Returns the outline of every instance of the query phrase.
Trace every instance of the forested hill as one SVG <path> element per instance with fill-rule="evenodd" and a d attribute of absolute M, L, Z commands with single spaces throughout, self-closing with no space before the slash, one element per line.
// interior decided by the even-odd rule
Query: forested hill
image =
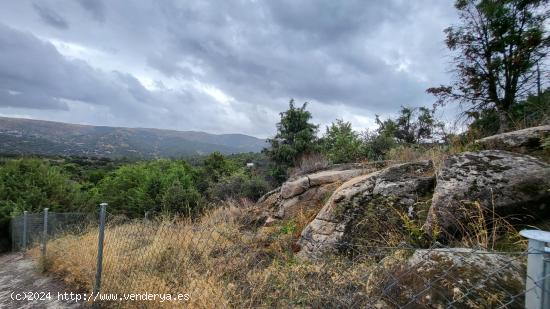
<path fill-rule="evenodd" d="M 216 151 L 226 153 L 259 152 L 265 145 L 265 141 L 254 137 L 241 134 L 224 134 L 218 135 L 194 131 L 179 131 L 141 128 L 129 128 L 79 125 L 46 121 L 0 117 L 0 153 L 11 154 L 71 155 L 76 156 L 90 156 L 116 158 L 125 157 L 143 159 L 165 157 L 178 157 L 201 154 L 206 154 Z"/>

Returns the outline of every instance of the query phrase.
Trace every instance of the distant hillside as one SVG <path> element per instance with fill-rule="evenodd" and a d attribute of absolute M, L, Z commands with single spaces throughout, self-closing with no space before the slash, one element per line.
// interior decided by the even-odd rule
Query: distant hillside
<path fill-rule="evenodd" d="M 63 155 L 86 156 L 118 158 L 123 157 L 144 159 L 166 157 L 177 157 L 211 153 L 215 151 L 226 153 L 258 152 L 266 145 L 264 140 L 241 134 L 224 134 L 218 135 L 193 131 L 181 131 L 139 128 L 127 128 L 79 125 L 46 121 L 0 117 L 0 153 L 17 154 Z"/>

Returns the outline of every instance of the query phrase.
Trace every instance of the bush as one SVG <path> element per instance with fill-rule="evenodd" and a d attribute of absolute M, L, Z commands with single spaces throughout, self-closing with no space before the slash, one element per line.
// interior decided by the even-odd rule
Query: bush
<path fill-rule="evenodd" d="M 344 163 L 355 162 L 361 157 L 362 153 L 361 149 L 362 147 L 362 142 L 357 133 L 352 130 L 351 123 L 338 119 L 332 123 L 330 127 L 327 127 L 325 134 L 321 140 L 322 150 L 326 157 L 333 163 Z"/>
<path fill-rule="evenodd" d="M 550 87 L 539 96 L 529 96 L 526 100 L 516 103 L 511 109 L 509 116 L 512 130 L 517 130 L 546 124 L 550 124 Z M 472 139 L 477 139 L 497 134 L 500 128 L 498 112 L 494 109 L 489 109 L 480 111 L 467 113 L 466 115 L 473 120 L 468 128 L 467 135 Z"/>
<path fill-rule="evenodd" d="M 287 111 L 280 113 L 281 119 L 277 126 L 277 134 L 272 138 L 267 140 L 271 147 L 268 149 L 264 149 L 264 152 L 274 164 L 271 165 L 271 174 L 278 183 L 282 183 L 286 179 L 287 175 L 288 169 L 295 166 L 297 160 L 302 156 L 309 153 L 313 153 L 318 150 L 316 132 L 317 134 L 318 126 L 310 123 L 312 116 L 310 112 L 306 110 L 307 102 L 298 108 L 294 106 L 294 100 L 291 100 Z"/>
<path fill-rule="evenodd" d="M 37 159 L 20 159 L 9 161 L 0 169 L 0 209 L 3 209 L 2 213 L 7 213 L 16 214 L 25 211 L 42 211 L 43 208 L 49 208 L 52 210 L 71 210 L 86 207 L 86 196 L 80 192 L 80 186 L 75 182 L 71 180 L 69 176 L 56 167 L 54 167 Z"/>
<path fill-rule="evenodd" d="M 0 231 L 7 237 L 10 218 L 24 211 L 35 212 L 42 211 L 43 208 L 49 208 L 53 211 L 67 211 L 86 208 L 89 205 L 87 195 L 80 190 L 80 186 L 58 167 L 52 166 L 38 159 L 19 159 L 17 160 L 8 160 L 0 169 Z M 0 239 L 0 251 L 7 246 L 6 240 Z"/>
<path fill-rule="evenodd" d="M 204 203 L 198 191 L 192 187 L 184 187 L 177 179 L 166 191 L 163 195 L 162 200 L 162 211 L 166 213 L 186 215 L 186 216 L 191 217 L 196 216 L 202 212 Z"/>
<path fill-rule="evenodd" d="M 365 144 L 364 148 L 365 156 L 370 160 L 376 161 L 380 160 L 384 160 L 389 151 L 393 148 L 397 146 L 397 143 L 393 137 L 386 135 L 367 132 L 364 135 Z"/>
<path fill-rule="evenodd" d="M 243 174 L 236 174 L 221 180 L 221 181 L 213 185 L 210 195 L 213 199 L 220 201 L 236 198 L 245 198 L 256 201 L 263 195 L 269 191 L 269 184 L 261 178 L 256 176 L 247 176 Z"/>
<path fill-rule="evenodd" d="M 98 198 L 109 203 L 113 212 L 131 217 L 142 217 L 145 211 L 157 211 L 166 205 L 181 210 L 178 206 L 187 205 L 186 207 L 199 207 L 196 198 L 195 176 L 194 170 L 186 163 L 181 161 L 158 160 L 145 163 L 138 163 L 121 167 L 100 181 L 98 188 Z M 171 188 L 172 192 L 168 198 L 167 192 Z"/>

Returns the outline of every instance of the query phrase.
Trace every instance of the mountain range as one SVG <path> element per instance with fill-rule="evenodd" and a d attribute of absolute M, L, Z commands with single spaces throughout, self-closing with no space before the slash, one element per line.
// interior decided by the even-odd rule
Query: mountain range
<path fill-rule="evenodd" d="M 0 117 L 0 153 L 7 154 L 28 154 L 74 156 L 119 158 L 123 157 L 140 159 L 161 158 L 173 158 L 206 154 L 217 151 L 225 154 L 249 152 L 259 152 L 267 145 L 265 140 L 242 134 L 213 134 L 197 131 L 182 131 L 142 128 L 133 128 L 81 125 L 39 120 Z"/>

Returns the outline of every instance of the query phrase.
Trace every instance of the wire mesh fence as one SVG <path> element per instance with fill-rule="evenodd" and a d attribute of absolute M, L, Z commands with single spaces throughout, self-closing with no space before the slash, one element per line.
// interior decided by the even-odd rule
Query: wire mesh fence
<path fill-rule="evenodd" d="M 530 299 L 539 308 L 545 308 L 550 286 L 547 282 L 550 265 L 543 240 L 541 246 L 530 246 L 528 251 L 506 252 L 472 248 L 450 248 L 437 244 L 427 248 L 416 248 L 406 245 L 392 247 L 348 245 L 345 251 L 324 254 L 308 258 L 301 256 L 295 246 L 296 234 L 291 226 L 259 227 L 235 214 L 239 210 L 218 210 L 198 220 L 158 216 L 148 219 L 131 219 L 107 213 L 104 239 L 101 281 L 95 301 L 103 306 L 126 307 L 170 307 L 183 305 L 202 308 L 283 307 L 336 308 L 524 308 Z M 47 258 L 51 270 L 63 274 L 66 280 L 86 291 L 91 291 L 97 282 L 98 235 L 100 230 L 95 214 L 94 223 L 79 223 L 68 233 L 60 233 L 49 239 Z M 543 268 L 535 269 L 533 259 L 539 260 Z"/>
<path fill-rule="evenodd" d="M 46 237 L 55 237 L 60 234 L 65 233 L 75 233 L 82 229 L 84 225 L 97 221 L 94 215 L 89 213 L 67 212 L 60 213 L 47 211 L 46 218 L 44 212 L 38 213 L 24 213 L 13 218 L 10 223 L 10 229 L 12 248 L 14 251 L 22 249 L 37 243 L 41 243 L 44 239 L 44 227 L 45 221 L 47 226 L 46 233 Z"/>

